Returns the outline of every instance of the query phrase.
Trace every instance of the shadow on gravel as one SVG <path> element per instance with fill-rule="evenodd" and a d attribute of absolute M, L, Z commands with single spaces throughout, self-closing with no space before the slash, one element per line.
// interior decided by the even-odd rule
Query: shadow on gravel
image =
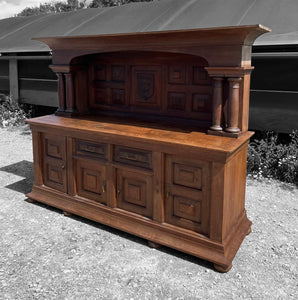
<path fill-rule="evenodd" d="M 67 217 L 77 221 L 107 232 L 120 237 L 126 239 L 144 246 L 149 246 L 147 240 L 130 234 L 117 229 L 112 227 L 107 226 L 103 224 L 73 214 L 73 215 Z M 160 245 L 160 247 L 156 249 L 152 249 L 152 251 L 160 251 L 170 256 L 174 256 L 178 258 L 194 264 L 196 264 L 214 271 L 213 265 L 211 262 L 198 258 L 168 247 Z M 31 205 L 36 205 L 44 208 L 51 211 L 61 214 L 62 210 L 59 209 L 40 202 L 35 202 Z M 29 202 L 28 199 L 24 200 Z"/>
<path fill-rule="evenodd" d="M 33 182 L 33 163 L 29 161 L 23 160 L 23 161 L 2 167 L 0 170 L 1 171 L 14 174 L 25 178 L 21 180 L 5 186 L 7 188 L 25 194 L 30 192 L 32 188 Z"/>

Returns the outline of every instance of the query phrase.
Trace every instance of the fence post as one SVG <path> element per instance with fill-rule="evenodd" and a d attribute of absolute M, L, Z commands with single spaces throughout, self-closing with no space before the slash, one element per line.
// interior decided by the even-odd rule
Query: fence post
<path fill-rule="evenodd" d="M 14 59 L 9 59 L 9 85 L 10 91 L 11 101 L 18 103 L 19 99 L 19 91 L 18 72 L 18 63 L 17 59 L 13 58 Z"/>

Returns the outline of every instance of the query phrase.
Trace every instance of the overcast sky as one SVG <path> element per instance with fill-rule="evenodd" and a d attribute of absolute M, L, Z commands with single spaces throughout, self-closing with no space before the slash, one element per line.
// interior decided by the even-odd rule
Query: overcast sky
<path fill-rule="evenodd" d="M 32 7 L 39 6 L 40 3 L 51 2 L 51 0 L 43 0 L 45 1 L 39 0 L 0 0 L 0 19 L 2 19 L 12 17 L 16 14 L 20 12 L 26 7 Z"/>

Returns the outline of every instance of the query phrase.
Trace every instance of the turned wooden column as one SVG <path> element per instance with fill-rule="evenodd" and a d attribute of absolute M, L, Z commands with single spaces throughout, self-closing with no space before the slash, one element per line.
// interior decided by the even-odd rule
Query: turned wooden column
<path fill-rule="evenodd" d="M 214 131 L 222 131 L 221 122 L 222 124 L 222 113 L 223 93 L 223 77 L 213 77 L 213 90 L 212 111 L 212 126 L 209 128 Z"/>
<path fill-rule="evenodd" d="M 66 108 L 66 104 L 65 89 L 65 82 L 64 73 L 60 72 L 57 73 L 58 79 L 58 91 L 59 107 L 57 111 L 58 112 L 64 112 Z"/>
<path fill-rule="evenodd" d="M 75 112 L 75 102 L 74 83 L 74 74 L 70 72 L 69 73 L 65 73 L 65 77 L 66 103 L 66 112 L 71 113 Z"/>
<path fill-rule="evenodd" d="M 239 133 L 240 129 L 238 128 L 239 112 L 239 103 L 240 99 L 239 98 L 240 84 L 241 78 L 239 77 L 230 77 L 229 79 L 228 77 L 229 89 L 229 94 L 227 106 L 227 128 L 225 128 L 225 131 L 231 133 Z"/>

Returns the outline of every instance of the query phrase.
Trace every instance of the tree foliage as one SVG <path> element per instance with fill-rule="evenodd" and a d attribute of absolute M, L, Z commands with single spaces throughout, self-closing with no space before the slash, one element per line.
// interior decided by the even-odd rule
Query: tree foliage
<path fill-rule="evenodd" d="M 40 4 L 39 7 L 28 7 L 23 10 L 15 16 L 29 16 L 42 14 L 53 13 L 66 12 L 73 11 L 86 8 L 94 8 L 105 7 L 118 6 L 134 2 L 150 2 L 154 0 L 92 0 L 88 5 L 86 0 L 68 0 L 66 1 L 48 2 Z"/>
<path fill-rule="evenodd" d="M 150 2 L 154 0 L 94 0 L 90 3 L 89 7 L 94 8 L 101 7 L 105 7 L 118 6 L 130 3 L 137 2 Z"/>

